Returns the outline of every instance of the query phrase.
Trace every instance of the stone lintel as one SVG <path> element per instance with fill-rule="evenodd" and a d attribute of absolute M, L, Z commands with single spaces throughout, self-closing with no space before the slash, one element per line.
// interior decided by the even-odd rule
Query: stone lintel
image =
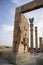
<path fill-rule="evenodd" d="M 35 0 L 31 2 L 23 5 L 19 7 L 16 8 L 16 14 L 19 13 L 24 13 L 37 9 L 43 7 L 43 0 Z"/>

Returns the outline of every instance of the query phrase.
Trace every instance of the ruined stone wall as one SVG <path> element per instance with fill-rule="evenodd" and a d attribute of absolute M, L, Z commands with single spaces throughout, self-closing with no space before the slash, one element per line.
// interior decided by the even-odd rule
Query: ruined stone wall
<path fill-rule="evenodd" d="M 14 46 L 13 44 L 14 48 L 13 46 L 14 50 L 14 53 L 24 53 L 24 43 L 26 42 L 23 42 L 23 38 L 26 38 L 24 39 L 30 41 L 28 40 L 29 38 L 29 24 L 27 19 L 26 18 L 23 14 L 19 14 L 16 18 L 17 18 L 15 23 L 14 34 L 14 38 L 13 42 Z M 25 52 L 27 52 L 27 48 L 28 42 L 26 40 L 27 45 L 25 47 Z M 19 18 L 19 19 L 18 20 L 18 18 Z"/>
<path fill-rule="evenodd" d="M 20 45 L 19 46 L 18 53 L 24 53 L 24 46 L 25 42 L 27 43 L 25 44 L 27 44 L 25 48 L 25 52 L 27 52 L 28 51 L 27 46 L 29 46 L 29 25 L 28 21 L 24 15 L 22 13 L 21 16 L 21 22 L 19 23 L 21 32 Z M 24 42 L 23 41 L 23 39 L 27 40 Z"/>
<path fill-rule="evenodd" d="M 42 51 L 43 49 L 42 38 L 43 37 L 39 37 L 39 43 L 40 51 Z"/>
<path fill-rule="evenodd" d="M 17 14 L 15 17 L 14 29 L 13 38 L 13 51 L 14 53 L 18 53 L 18 51 L 20 40 L 20 29 L 19 24 L 21 21 L 21 14 Z"/>
<path fill-rule="evenodd" d="M 25 13 L 39 8 L 43 7 L 43 0 L 39 1 L 41 0 L 36 0 L 34 1 L 33 1 L 29 3 L 28 3 L 16 8 L 15 16 L 15 20 L 14 23 L 15 21 L 14 25 L 14 29 L 13 40 L 13 51 L 14 53 L 18 53 L 19 46 L 20 44 L 21 36 L 21 32 L 19 24 L 20 21 L 21 23 L 21 13 Z M 24 39 L 27 40 L 27 38 Z M 26 43 L 26 42 L 25 41 L 25 43 Z"/>

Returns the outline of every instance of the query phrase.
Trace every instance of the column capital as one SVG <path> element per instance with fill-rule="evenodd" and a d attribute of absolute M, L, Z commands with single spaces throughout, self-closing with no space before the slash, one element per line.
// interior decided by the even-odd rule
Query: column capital
<path fill-rule="evenodd" d="M 37 30 L 37 27 L 35 27 L 35 30 Z"/>
<path fill-rule="evenodd" d="M 34 19 L 34 16 L 33 18 L 29 18 L 30 24 L 32 24 Z"/>

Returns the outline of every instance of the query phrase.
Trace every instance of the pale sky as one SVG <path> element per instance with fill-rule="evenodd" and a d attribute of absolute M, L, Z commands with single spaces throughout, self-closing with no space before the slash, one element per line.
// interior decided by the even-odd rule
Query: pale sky
<path fill-rule="evenodd" d="M 33 1 L 34 0 L 0 0 L 0 45 L 4 45 L 11 46 L 13 45 L 13 31 L 14 25 L 15 11 L 16 7 L 20 6 L 26 3 Z M 27 17 L 28 21 L 30 17 L 31 18 L 34 17 L 34 25 L 38 27 L 38 35 L 41 36 L 43 35 L 43 8 L 40 8 L 40 9 L 23 14 Z"/>

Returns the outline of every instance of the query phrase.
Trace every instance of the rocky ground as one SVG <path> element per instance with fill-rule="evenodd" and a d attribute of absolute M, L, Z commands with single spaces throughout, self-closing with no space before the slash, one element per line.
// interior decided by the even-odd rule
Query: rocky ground
<path fill-rule="evenodd" d="M 24 65 L 43 65 L 43 62 L 41 60 L 42 58 L 41 59 L 41 54 L 32 54 L 31 56 L 30 54 L 30 59 L 29 59 L 24 63 L 22 64 Z M 40 63 L 42 62 L 42 64 Z"/>
<path fill-rule="evenodd" d="M 22 58 L 23 61 L 20 61 L 20 58 L 18 62 L 19 62 L 18 65 L 43 65 L 43 53 L 24 54 L 27 55 L 28 59 L 26 58 L 26 60 L 25 60 L 25 55 L 24 58 Z M 14 65 L 9 63 L 8 60 L 0 58 L 0 65 Z M 20 61 L 20 62 L 19 61 Z"/>

